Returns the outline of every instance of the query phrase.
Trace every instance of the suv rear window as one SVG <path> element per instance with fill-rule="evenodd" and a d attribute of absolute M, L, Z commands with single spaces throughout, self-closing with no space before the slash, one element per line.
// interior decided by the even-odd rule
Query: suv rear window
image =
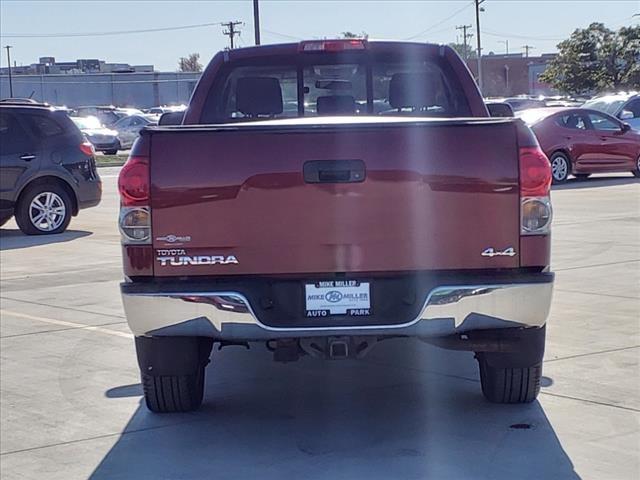
<path fill-rule="evenodd" d="M 425 58 L 397 59 L 390 56 L 377 56 L 343 57 L 318 54 L 313 56 L 281 57 L 258 57 L 252 65 L 249 60 L 223 67 L 207 97 L 201 118 L 201 123 L 217 123 L 303 116 L 342 115 L 392 115 L 457 117 L 470 116 L 470 111 L 466 97 L 462 91 L 457 78 L 440 58 Z"/>
<path fill-rule="evenodd" d="M 44 137 L 52 137 L 64 134 L 65 132 L 64 128 L 49 115 L 32 113 L 24 115 L 37 137 L 43 138 Z"/>

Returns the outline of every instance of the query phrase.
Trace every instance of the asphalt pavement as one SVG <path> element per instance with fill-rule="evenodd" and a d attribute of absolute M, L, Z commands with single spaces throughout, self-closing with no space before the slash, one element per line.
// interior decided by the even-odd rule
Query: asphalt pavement
<path fill-rule="evenodd" d="M 100 169 L 104 180 L 104 200 L 99 207 L 82 212 L 60 236 L 23 237 L 12 220 L 0 231 L 0 345 L 1 363 L 0 476 L 4 479 L 275 479 L 288 478 L 321 479 L 633 479 L 640 475 L 640 183 L 627 174 L 570 182 L 554 190 L 553 267 L 558 277 L 549 322 L 542 391 L 539 400 L 529 405 L 491 405 L 481 395 L 476 363 L 471 353 L 444 351 L 417 341 L 400 339 L 381 343 L 363 361 L 326 361 L 307 358 L 293 364 L 275 364 L 265 348 L 229 347 L 214 353 L 207 375 L 205 405 L 195 414 L 153 415 L 143 405 L 132 338 L 125 321 L 117 286 L 122 277 L 117 219 L 116 168 Z"/>

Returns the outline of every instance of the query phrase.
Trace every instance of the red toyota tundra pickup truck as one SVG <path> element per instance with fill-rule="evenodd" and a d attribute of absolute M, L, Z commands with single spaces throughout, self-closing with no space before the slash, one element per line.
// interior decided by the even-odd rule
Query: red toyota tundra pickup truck
<path fill-rule="evenodd" d="M 361 358 L 379 341 L 401 337 L 414 337 L 445 348 L 476 352 L 483 394 L 489 401 L 503 403 L 533 402 L 539 392 L 546 320 L 550 306 L 554 275 L 550 271 L 550 167 L 531 130 L 514 118 L 490 118 L 470 73 L 452 48 L 437 45 L 356 40 L 324 40 L 232 50 L 218 53 L 204 71 L 181 123 L 144 129 L 119 177 L 125 282 L 120 284 L 125 312 L 134 335 L 147 406 L 154 412 L 189 411 L 202 403 L 205 370 L 214 343 L 267 346 L 276 361 L 293 361 L 305 355 L 330 359 Z"/>

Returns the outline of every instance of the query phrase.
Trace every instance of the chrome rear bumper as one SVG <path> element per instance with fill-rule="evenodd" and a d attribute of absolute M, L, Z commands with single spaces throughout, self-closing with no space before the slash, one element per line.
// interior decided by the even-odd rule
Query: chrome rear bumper
<path fill-rule="evenodd" d="M 480 329 L 526 327 L 541 327 L 545 324 L 550 308 L 553 286 L 553 274 L 547 274 L 548 281 L 532 283 L 511 283 L 476 285 L 444 285 L 433 288 L 429 293 L 418 317 L 402 324 L 349 326 L 349 317 L 345 317 L 345 325 L 338 327 L 272 327 L 261 322 L 245 295 L 236 291 L 156 291 L 148 292 L 128 291 L 126 283 L 122 284 L 122 297 L 127 320 L 131 329 L 136 336 L 205 336 L 223 340 L 265 340 L 269 339 L 341 335 L 392 335 L 421 337 L 447 335 Z"/>

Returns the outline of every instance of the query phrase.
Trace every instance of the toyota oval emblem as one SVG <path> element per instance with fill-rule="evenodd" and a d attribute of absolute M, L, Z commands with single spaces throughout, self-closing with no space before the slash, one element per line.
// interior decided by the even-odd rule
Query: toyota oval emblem
<path fill-rule="evenodd" d="M 331 291 L 325 294 L 325 298 L 328 302 L 335 303 L 339 302 L 343 298 L 343 294 L 341 292 L 337 291 Z"/>

